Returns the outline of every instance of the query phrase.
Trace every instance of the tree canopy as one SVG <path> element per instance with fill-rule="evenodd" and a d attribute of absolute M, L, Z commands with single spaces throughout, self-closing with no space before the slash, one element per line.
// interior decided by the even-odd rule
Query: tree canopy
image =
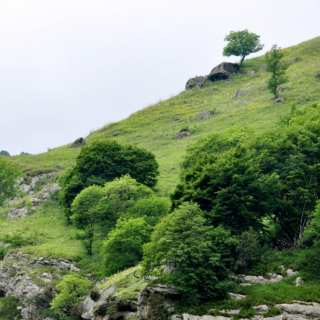
<path fill-rule="evenodd" d="M 252 53 L 258 52 L 263 49 L 264 45 L 260 43 L 260 36 L 249 32 L 246 28 L 245 30 L 236 32 L 232 31 L 225 37 L 224 41 L 227 41 L 228 43 L 223 50 L 223 55 L 228 57 L 231 56 L 241 56 L 240 64 L 240 68 L 241 67 L 245 57 Z"/>
<path fill-rule="evenodd" d="M 82 148 L 77 158 L 75 167 L 68 171 L 61 180 L 62 188 L 60 195 L 61 202 L 65 208 L 66 215 L 70 218 L 70 207 L 74 199 L 78 193 L 85 188 L 92 185 L 98 185 L 103 186 L 104 184 L 122 176 L 128 174 L 139 182 L 149 187 L 153 187 L 157 183 L 158 165 L 153 154 L 145 149 L 132 146 L 125 146 L 121 145 L 115 141 L 106 140 L 106 141 L 95 142 L 91 145 Z"/>

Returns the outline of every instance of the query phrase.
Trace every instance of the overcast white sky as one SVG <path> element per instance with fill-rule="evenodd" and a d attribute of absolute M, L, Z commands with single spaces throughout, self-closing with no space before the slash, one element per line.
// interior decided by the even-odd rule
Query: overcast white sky
<path fill-rule="evenodd" d="M 245 29 L 261 35 L 261 42 L 265 44 L 264 52 L 276 43 L 282 47 L 294 45 L 320 35 L 320 0 L 160 0 L 0 0 L 0 150 L 7 150 L 12 156 L 21 152 L 38 153 L 73 141 L 79 137 L 88 135 L 91 129 L 96 129 L 107 123 L 123 119 L 132 113 L 149 105 L 183 90 L 186 82 L 191 76 L 208 74 L 213 67 L 223 61 L 236 61 L 236 57 L 226 58 L 221 55 L 226 33 Z"/>

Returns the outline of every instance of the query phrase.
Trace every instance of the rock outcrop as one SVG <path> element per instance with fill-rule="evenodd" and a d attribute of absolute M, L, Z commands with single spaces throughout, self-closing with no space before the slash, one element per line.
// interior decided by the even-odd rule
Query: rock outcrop
<path fill-rule="evenodd" d="M 75 148 L 83 146 L 87 145 L 86 144 L 85 139 L 81 137 L 77 139 L 71 144 L 70 148 Z"/>
<path fill-rule="evenodd" d="M 254 75 L 255 73 L 255 71 L 253 70 L 247 70 L 247 75 Z"/>
<path fill-rule="evenodd" d="M 7 219 L 11 219 L 22 218 L 26 217 L 28 214 L 28 208 L 25 206 L 21 208 L 13 208 L 8 212 Z"/>
<path fill-rule="evenodd" d="M 227 62 L 223 62 L 214 68 L 212 70 L 207 77 L 208 77 L 209 80 L 214 81 L 226 79 L 230 76 L 238 72 L 239 70 L 239 65 L 237 64 Z"/>
<path fill-rule="evenodd" d="M 213 111 L 204 111 L 204 112 L 200 114 L 199 119 L 201 120 L 206 119 L 215 114 L 214 113 Z"/>
<path fill-rule="evenodd" d="M 235 98 L 238 98 L 243 95 L 244 91 L 245 90 L 238 90 L 235 95 Z"/>
<path fill-rule="evenodd" d="M 31 180 L 30 184 L 27 184 L 25 180 L 21 178 L 19 182 L 20 184 L 19 188 L 23 191 L 27 193 L 28 193 L 33 189 L 36 187 L 36 183 L 39 181 L 49 177 L 52 177 L 58 174 L 57 172 L 52 172 L 48 173 L 42 174 L 32 177 Z"/>
<path fill-rule="evenodd" d="M 187 82 L 185 88 L 186 90 L 197 89 L 203 89 L 203 86 L 206 81 L 207 81 L 207 77 L 202 76 L 198 76 L 194 78 L 190 78 Z"/>
<path fill-rule="evenodd" d="M 190 132 L 186 131 L 181 131 L 175 138 L 175 140 L 180 140 L 186 138 L 190 136 Z"/>

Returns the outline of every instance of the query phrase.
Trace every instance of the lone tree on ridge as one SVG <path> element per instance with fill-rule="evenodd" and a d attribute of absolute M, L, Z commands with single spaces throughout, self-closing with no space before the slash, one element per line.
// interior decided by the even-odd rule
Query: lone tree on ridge
<path fill-rule="evenodd" d="M 224 41 L 230 42 L 223 48 L 223 55 L 228 57 L 231 56 L 241 56 L 240 65 L 240 69 L 246 56 L 250 55 L 249 54 L 257 52 L 263 49 L 264 45 L 260 43 L 260 36 L 249 32 L 246 28 L 245 30 L 236 32 L 232 31 L 225 37 Z"/>

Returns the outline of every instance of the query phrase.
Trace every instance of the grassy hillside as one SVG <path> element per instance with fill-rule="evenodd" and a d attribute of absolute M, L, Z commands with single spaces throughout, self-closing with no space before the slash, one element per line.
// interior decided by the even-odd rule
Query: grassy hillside
<path fill-rule="evenodd" d="M 160 175 L 156 190 L 158 196 L 169 196 L 179 179 L 179 163 L 184 154 L 187 144 L 194 142 L 202 135 L 212 132 L 222 131 L 232 126 L 240 126 L 249 125 L 260 131 L 272 127 L 280 116 L 286 114 L 290 109 L 292 103 L 300 99 L 300 104 L 320 100 L 320 80 L 316 77 L 320 69 L 320 37 L 319 37 L 284 50 L 285 54 L 284 60 L 289 62 L 290 66 L 287 71 L 289 81 L 283 85 L 284 91 L 281 95 L 285 98 L 284 102 L 278 103 L 268 100 L 273 96 L 266 90 L 266 81 L 269 76 L 264 70 L 259 71 L 260 66 L 264 63 L 264 56 L 246 60 L 242 72 L 232 77 L 232 83 L 227 84 L 223 81 L 206 83 L 204 90 L 185 91 L 165 101 L 161 101 L 151 106 L 133 114 L 123 121 L 110 124 L 92 133 L 85 138 L 89 145 L 95 140 L 114 139 L 122 143 L 140 146 L 152 151 L 160 165 Z M 70 144 L 39 155 L 17 156 L 10 158 L 21 165 L 27 174 L 33 174 L 55 170 L 62 171 L 73 165 L 80 149 L 69 149 Z M 173 140 L 179 131 L 188 128 L 191 133 L 190 137 L 179 141 Z M 215 115 L 205 120 L 199 120 L 199 115 L 205 110 L 217 110 Z M 246 92 L 239 98 L 235 100 L 235 93 L 240 89 Z M 246 70 L 256 70 L 255 75 L 247 75 Z M 173 119 L 177 116 L 181 117 L 177 122 Z"/>

